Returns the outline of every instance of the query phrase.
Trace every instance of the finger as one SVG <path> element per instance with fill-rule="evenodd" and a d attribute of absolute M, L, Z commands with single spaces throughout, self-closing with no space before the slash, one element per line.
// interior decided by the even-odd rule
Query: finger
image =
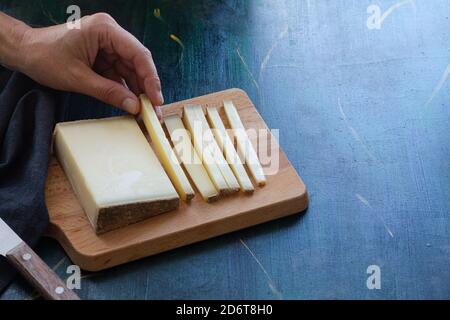
<path fill-rule="evenodd" d="M 124 85 L 128 88 L 137 96 L 145 90 L 140 90 L 139 84 L 136 78 L 134 71 L 126 67 L 122 62 L 118 56 L 104 54 L 104 50 L 97 58 L 94 65 L 94 70 L 101 75 L 107 78 L 117 82 Z"/>
<path fill-rule="evenodd" d="M 155 106 L 154 109 L 155 107 L 155 111 L 159 120 L 162 120 L 163 119 L 162 108 L 159 106 Z"/>
<path fill-rule="evenodd" d="M 112 68 L 115 62 L 121 58 L 117 57 L 119 56 L 111 55 L 106 54 L 103 50 L 99 52 L 94 63 L 93 68 L 93 69 L 100 73 L 107 69 L 108 69 Z"/>
<path fill-rule="evenodd" d="M 133 92 L 133 90 L 131 90 L 125 79 L 119 74 L 115 72 L 116 71 L 112 69 L 108 69 L 102 73 L 98 73 L 102 76 L 106 78 L 116 82 L 128 89 L 132 91 L 137 97 L 139 93 Z"/>
<path fill-rule="evenodd" d="M 107 69 L 106 69 L 101 72 L 99 72 L 100 75 L 106 78 L 114 81 L 120 84 L 125 85 L 126 85 L 122 76 L 115 71 L 115 69 L 111 68 Z"/>
<path fill-rule="evenodd" d="M 164 105 L 164 100 L 161 88 L 161 83 L 151 54 L 148 49 L 144 48 L 145 50 L 138 53 L 133 60 L 133 61 L 138 78 L 142 81 L 145 92 L 154 105 L 159 106 Z"/>
<path fill-rule="evenodd" d="M 100 46 L 108 52 L 112 50 L 124 60 L 132 62 L 138 81 L 142 82 L 145 92 L 151 101 L 153 105 L 162 105 L 164 102 L 163 96 L 161 90 L 161 83 L 150 51 L 144 46 L 131 34 L 118 25 L 108 25 L 108 29 L 106 33 L 107 37 L 107 41 L 102 41 Z"/>
<path fill-rule="evenodd" d="M 124 78 L 128 86 L 133 93 L 137 95 L 137 96 L 143 92 L 140 88 L 136 75 L 133 70 L 132 70 L 128 68 L 119 60 L 114 63 L 114 68 L 115 72 L 123 78 Z"/>
<path fill-rule="evenodd" d="M 117 82 L 101 76 L 93 71 L 89 68 L 86 68 L 83 72 L 82 80 L 81 78 L 79 92 L 85 94 L 92 96 L 106 103 L 114 106 L 132 114 L 138 114 L 140 107 L 136 95 L 124 86 Z"/>

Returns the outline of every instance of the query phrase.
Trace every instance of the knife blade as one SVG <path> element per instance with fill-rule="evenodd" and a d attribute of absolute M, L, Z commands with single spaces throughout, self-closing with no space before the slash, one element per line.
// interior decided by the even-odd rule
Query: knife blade
<path fill-rule="evenodd" d="M 6 258 L 6 254 L 21 243 L 22 241 L 18 235 L 0 218 L 0 255 L 5 256 Z"/>
<path fill-rule="evenodd" d="M 56 275 L 54 271 L 50 269 L 46 263 L 41 260 L 38 256 L 12 229 L 0 218 L 0 255 L 4 256 L 12 266 L 14 266 L 45 299 L 52 300 L 79 300 L 79 298 L 74 292 L 67 288 L 63 281 Z"/>

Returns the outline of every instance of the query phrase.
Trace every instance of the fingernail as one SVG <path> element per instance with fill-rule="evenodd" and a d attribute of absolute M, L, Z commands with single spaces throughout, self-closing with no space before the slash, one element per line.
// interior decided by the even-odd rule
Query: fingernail
<path fill-rule="evenodd" d="M 161 91 L 159 91 L 158 94 L 160 101 L 161 102 L 160 105 L 163 105 L 164 103 L 164 99 L 163 95 Z"/>
<path fill-rule="evenodd" d="M 138 110 L 137 101 L 131 98 L 127 98 L 123 101 L 122 105 L 123 109 L 128 112 L 134 114 L 136 114 Z"/>
<path fill-rule="evenodd" d="M 155 111 L 159 120 L 162 120 L 163 116 L 161 107 L 159 106 L 155 106 Z"/>

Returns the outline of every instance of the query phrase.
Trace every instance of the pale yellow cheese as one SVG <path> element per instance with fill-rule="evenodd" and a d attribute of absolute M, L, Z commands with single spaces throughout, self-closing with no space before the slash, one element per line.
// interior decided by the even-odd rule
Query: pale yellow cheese
<path fill-rule="evenodd" d="M 202 162 L 192 145 L 188 131 L 185 128 L 181 119 L 178 115 L 164 117 L 164 123 L 174 146 L 175 153 L 183 164 L 191 179 L 199 191 L 205 201 L 210 202 L 217 199 L 219 194 L 202 163 Z"/>
<path fill-rule="evenodd" d="M 240 186 L 241 190 L 247 193 L 251 193 L 255 190 L 239 157 L 227 132 L 218 112 L 217 108 L 213 107 L 207 107 L 207 116 L 212 128 L 215 128 L 214 135 L 220 147 L 223 151 L 226 159 L 234 173 L 237 179 Z"/>
<path fill-rule="evenodd" d="M 56 127 L 54 137 L 54 149 L 58 159 L 66 174 L 86 214 L 97 233 L 101 233 L 139 221 L 153 215 L 176 209 L 179 204 L 179 197 L 149 144 L 133 117 L 126 116 L 95 120 L 90 120 L 60 123 Z"/>
<path fill-rule="evenodd" d="M 188 201 L 193 198 L 195 194 L 178 160 L 167 139 L 154 109 L 149 99 L 144 95 L 140 95 L 141 107 L 141 114 L 146 128 L 150 136 L 158 156 L 161 160 L 163 166 L 167 172 L 182 200 Z"/>
<path fill-rule="evenodd" d="M 188 106 L 185 106 L 184 109 L 183 120 L 185 125 L 190 132 L 192 140 L 194 147 L 201 159 L 204 166 L 207 171 L 210 178 L 217 190 L 221 193 L 230 193 L 230 188 L 228 185 L 219 168 L 219 166 L 216 160 L 212 154 L 210 149 L 205 147 L 203 136 L 203 127 L 201 121 L 197 120 L 196 114 L 194 110 Z"/>
<path fill-rule="evenodd" d="M 235 192 L 239 190 L 240 186 L 229 165 L 225 159 L 221 150 L 217 144 L 213 134 L 204 114 L 203 110 L 201 106 L 189 106 L 189 108 L 192 108 L 196 114 L 197 119 L 201 122 L 203 134 L 204 142 L 206 148 L 210 149 L 215 158 L 219 168 L 227 184 L 230 188 L 230 192 Z"/>
<path fill-rule="evenodd" d="M 240 154 L 245 158 L 245 162 L 249 168 L 250 171 L 257 184 L 260 186 L 264 186 L 266 183 L 266 178 L 260 163 L 257 155 L 246 132 L 238 113 L 234 105 L 231 101 L 224 101 L 224 108 L 228 121 L 230 125 L 233 130 L 237 143 L 237 147 Z"/>
<path fill-rule="evenodd" d="M 237 180 L 225 159 L 222 152 L 218 146 L 203 112 L 202 107 L 197 105 L 184 106 L 184 112 L 188 118 L 194 118 L 198 128 L 193 129 L 198 131 L 196 134 L 194 131 L 194 137 L 201 146 L 203 154 L 208 153 L 210 158 L 214 161 L 218 168 L 228 187 L 223 193 L 233 193 L 239 191 L 239 185 Z"/>

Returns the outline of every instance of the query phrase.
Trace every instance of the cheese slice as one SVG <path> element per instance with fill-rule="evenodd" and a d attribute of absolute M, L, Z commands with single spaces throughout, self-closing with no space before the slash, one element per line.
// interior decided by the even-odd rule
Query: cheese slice
<path fill-rule="evenodd" d="M 151 102 L 145 95 L 141 95 L 140 99 L 142 107 L 141 110 L 142 117 L 146 128 L 150 136 L 158 156 L 161 160 L 162 164 L 169 176 L 180 196 L 182 200 L 187 201 L 191 200 L 195 194 L 177 158 L 168 141 Z"/>
<path fill-rule="evenodd" d="M 263 170 L 256 153 L 247 134 L 237 111 L 234 105 L 231 101 L 224 101 L 224 109 L 228 120 L 235 136 L 238 150 L 244 159 L 252 175 L 256 182 L 260 186 L 264 186 L 266 183 L 266 178 L 264 174 Z"/>
<path fill-rule="evenodd" d="M 239 184 L 242 191 L 248 193 L 252 193 L 254 190 L 252 183 L 238 155 L 221 119 L 218 111 L 216 107 L 207 107 L 207 116 L 211 127 L 215 129 L 214 134 L 218 143 L 220 147 L 223 151 L 225 155 L 225 157 L 238 181 Z"/>
<path fill-rule="evenodd" d="M 194 148 L 193 148 L 189 134 L 185 128 L 181 119 L 178 115 L 164 117 L 164 123 L 170 136 L 172 143 L 173 143 L 175 152 L 182 163 L 194 184 L 195 185 L 205 201 L 210 202 L 217 200 L 219 194 L 214 185 L 209 177 L 207 172 L 203 165 L 201 160 Z"/>
<path fill-rule="evenodd" d="M 90 120 L 60 123 L 56 125 L 54 136 L 54 150 L 58 159 L 66 174 L 78 199 L 93 227 L 97 233 L 102 233 L 137 222 L 154 215 L 176 209 L 179 205 L 179 197 L 149 144 L 133 117 L 125 116 L 96 120 Z"/>
<path fill-rule="evenodd" d="M 185 125 L 190 132 L 192 141 L 195 149 L 200 157 L 204 166 L 207 171 L 210 178 L 217 190 L 222 194 L 230 193 L 230 188 L 228 185 L 219 168 L 219 165 L 212 154 L 210 149 L 206 148 L 203 137 L 203 126 L 200 120 L 198 120 L 196 114 L 194 110 L 188 106 L 184 106 L 184 115 L 183 120 Z"/>
<path fill-rule="evenodd" d="M 201 106 L 188 106 L 195 111 L 197 119 L 201 122 L 205 147 L 210 150 L 214 157 L 222 174 L 230 189 L 229 192 L 231 193 L 239 191 L 240 187 L 237 180 L 232 171 L 229 165 L 226 161 L 221 150 L 218 146 L 210 127 L 207 121 Z"/>

